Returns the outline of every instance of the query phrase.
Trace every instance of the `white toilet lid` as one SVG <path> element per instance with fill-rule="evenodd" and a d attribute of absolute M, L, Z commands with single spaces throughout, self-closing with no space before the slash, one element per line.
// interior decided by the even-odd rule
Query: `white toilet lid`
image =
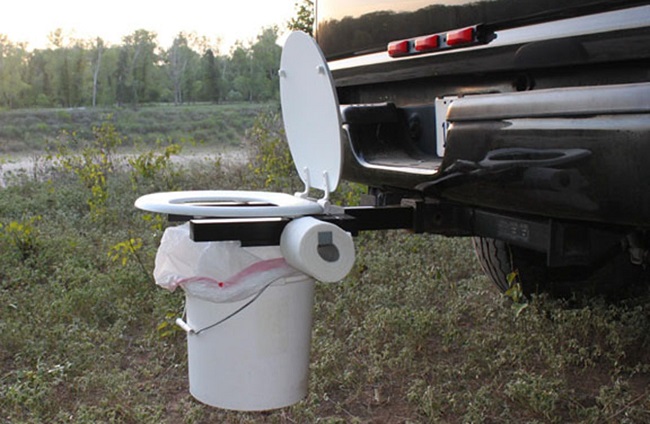
<path fill-rule="evenodd" d="M 313 38 L 302 32 L 294 32 L 287 38 L 282 52 L 280 70 L 280 86 L 281 102 L 284 125 L 291 153 L 299 175 L 305 184 L 324 191 L 335 191 L 340 179 L 342 160 L 341 121 L 338 101 L 333 80 L 325 59 L 320 49 Z M 323 176 L 323 172 L 327 172 L 328 183 Z M 309 175 L 305 175 L 306 168 Z"/>
<path fill-rule="evenodd" d="M 136 200 L 135 206 L 140 209 L 152 212 L 167 214 L 200 217 L 219 217 L 230 218 L 253 217 L 293 217 L 323 213 L 323 207 L 316 202 L 283 193 L 248 191 L 229 191 L 207 190 L 205 191 L 192 191 L 160 192 L 142 196 Z"/>

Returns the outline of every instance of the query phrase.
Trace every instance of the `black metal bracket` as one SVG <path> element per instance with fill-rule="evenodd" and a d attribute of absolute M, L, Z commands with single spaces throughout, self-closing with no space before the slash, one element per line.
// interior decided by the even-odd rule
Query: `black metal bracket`
<path fill-rule="evenodd" d="M 193 241 L 200 242 L 236 240 L 240 240 L 243 246 L 279 245 L 282 232 L 287 224 L 291 221 L 291 218 L 270 218 L 212 218 L 190 219 L 190 236 Z M 407 229 L 412 230 L 414 226 L 415 211 L 412 207 L 389 206 L 387 207 L 355 207 L 345 208 L 343 214 L 327 215 L 317 215 L 313 217 L 322 221 L 331 223 L 356 236 L 362 231 L 389 229 Z"/>
<path fill-rule="evenodd" d="M 355 236 L 364 231 L 402 229 L 417 233 L 431 233 L 449 236 L 477 236 L 498 239 L 513 245 L 522 247 L 546 254 L 549 267 L 593 264 L 620 244 L 620 240 L 625 236 L 624 232 L 589 226 L 584 224 L 483 210 L 453 203 L 418 199 L 404 199 L 400 205 L 379 207 L 368 206 L 344 208 L 341 214 L 312 216 L 317 219 L 334 224 Z M 237 240 L 244 246 L 278 245 L 283 231 L 292 218 L 196 218 L 184 217 L 190 220 L 190 238 L 197 242 Z"/>

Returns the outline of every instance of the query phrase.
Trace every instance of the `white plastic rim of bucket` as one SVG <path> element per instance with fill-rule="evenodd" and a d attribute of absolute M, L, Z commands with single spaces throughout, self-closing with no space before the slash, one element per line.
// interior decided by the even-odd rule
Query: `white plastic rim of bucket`
<path fill-rule="evenodd" d="M 294 404 L 307 395 L 314 287 L 314 280 L 306 276 L 284 284 L 273 284 L 254 302 L 231 318 L 201 334 L 188 334 L 188 362 L 190 393 L 199 401 L 211 406 L 227 409 L 245 411 L 256 411 L 280 408 Z M 237 310 L 247 301 L 228 303 L 214 303 L 186 295 L 187 323 L 192 328 L 202 328 L 215 322 Z"/>

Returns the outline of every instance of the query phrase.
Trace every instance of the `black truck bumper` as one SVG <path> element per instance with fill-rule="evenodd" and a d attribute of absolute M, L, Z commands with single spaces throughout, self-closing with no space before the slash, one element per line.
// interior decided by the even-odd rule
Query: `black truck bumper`
<path fill-rule="evenodd" d="M 343 110 L 347 139 L 345 143 L 344 177 L 388 191 L 395 190 L 426 198 L 447 200 L 472 207 L 551 218 L 650 228 L 650 83 L 634 84 L 542 90 L 515 93 L 468 96 L 455 99 L 449 109 L 444 124 L 446 129 L 444 158 L 436 154 L 435 140 L 442 123 L 436 121 L 434 106 L 392 109 L 387 106 L 349 106 Z M 412 136 L 414 115 L 417 119 L 419 132 L 432 132 L 415 143 Z"/>
<path fill-rule="evenodd" d="M 512 94 L 469 97 L 456 101 L 451 107 L 447 118 L 451 123 L 444 160 L 439 172 L 443 173 L 459 161 L 478 164 L 478 168 L 485 168 L 478 178 L 467 178 L 465 182 L 443 190 L 445 198 L 482 207 L 549 217 L 644 227 L 650 227 L 650 83 L 551 90 Z M 589 153 L 573 159 L 552 161 L 560 152 L 582 151 Z M 493 152 L 505 152 L 500 158 Z"/>

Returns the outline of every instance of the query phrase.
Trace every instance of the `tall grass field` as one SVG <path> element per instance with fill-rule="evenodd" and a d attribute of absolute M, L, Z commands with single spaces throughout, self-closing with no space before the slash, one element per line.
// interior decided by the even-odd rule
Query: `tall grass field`
<path fill-rule="evenodd" d="M 223 104 L 222 105 L 200 104 L 177 107 L 163 104 L 144 106 L 137 109 L 127 108 L 104 108 L 24 109 L 0 111 L 0 153 L 7 154 L 29 151 L 43 151 L 63 133 L 87 140 L 93 137 L 93 128 L 110 121 L 124 138 L 124 147 L 136 145 L 150 145 L 159 142 L 178 142 L 182 140 L 213 146 L 218 145 L 236 146 L 240 144 L 247 128 L 251 126 L 258 112 L 272 106 L 267 104 L 249 103 Z"/>
<path fill-rule="evenodd" d="M 277 411 L 244 413 L 215 409 L 195 401 L 188 392 L 186 334 L 173 323 L 183 312 L 184 297 L 181 289 L 171 293 L 156 286 L 152 278 L 154 259 L 164 228 L 170 224 L 161 216 L 137 211 L 132 204 L 141 195 L 157 191 L 203 189 L 281 189 L 290 193 L 300 188 L 285 147 L 276 105 L 198 105 L 187 107 L 144 107 L 139 110 L 42 110 L 0 112 L 0 149 L 5 164 L 16 155 L 33 155 L 28 169 L 4 175 L 5 186 L 0 188 L 0 423 L 643 423 L 650 422 L 650 298 L 644 297 L 612 304 L 598 299 L 569 303 L 542 296 L 516 303 L 498 292 L 483 275 L 468 240 L 393 231 L 363 233 L 355 239 L 357 258 L 353 271 L 340 283 L 316 285 L 309 392 L 303 402 Z M 190 139 L 204 144 L 215 156 L 185 161 L 173 160 L 185 154 Z M 363 188 L 345 183 L 334 199 L 341 204 L 354 204 Z M 217 153 L 235 148 L 245 152 L 248 161 L 231 162 L 220 158 Z"/>

